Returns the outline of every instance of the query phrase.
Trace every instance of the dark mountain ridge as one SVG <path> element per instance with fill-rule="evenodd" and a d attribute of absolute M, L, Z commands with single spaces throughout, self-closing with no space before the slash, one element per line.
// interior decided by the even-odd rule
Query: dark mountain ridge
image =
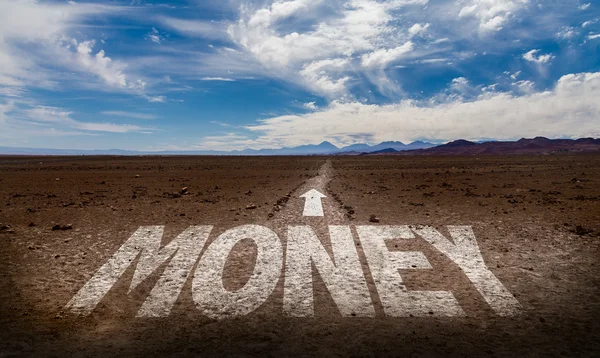
<path fill-rule="evenodd" d="M 431 148 L 397 153 L 399 155 L 498 155 L 521 154 L 546 154 L 569 153 L 600 153 L 600 139 L 588 138 L 574 139 L 550 139 L 543 137 L 538 137 L 531 139 L 523 138 L 517 141 L 495 141 L 479 143 L 472 142 L 465 140 L 458 140 L 442 145 Z"/>

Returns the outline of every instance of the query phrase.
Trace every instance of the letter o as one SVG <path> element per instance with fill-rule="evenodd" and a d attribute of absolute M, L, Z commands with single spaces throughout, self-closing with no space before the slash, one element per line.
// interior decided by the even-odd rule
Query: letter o
<path fill-rule="evenodd" d="M 255 310 L 266 301 L 276 286 L 282 269 L 283 255 L 281 243 L 276 233 L 265 227 L 257 225 L 243 225 L 226 231 L 217 237 L 202 256 L 195 272 L 192 284 L 192 296 L 197 308 L 210 318 L 219 319 L 236 316 L 245 315 Z M 232 292 L 225 289 L 223 285 L 222 276 L 229 253 L 238 242 L 247 238 L 252 239 L 257 247 L 257 257 L 253 273 L 245 285 L 240 289 Z"/>

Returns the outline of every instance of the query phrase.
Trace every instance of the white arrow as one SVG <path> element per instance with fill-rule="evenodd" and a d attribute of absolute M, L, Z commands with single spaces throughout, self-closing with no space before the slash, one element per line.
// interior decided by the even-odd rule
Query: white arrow
<path fill-rule="evenodd" d="M 302 198 L 306 198 L 303 214 L 303 216 L 311 216 L 313 217 L 318 216 L 322 217 L 324 214 L 321 199 L 327 197 L 315 189 L 312 189 L 305 194 L 300 196 Z"/>

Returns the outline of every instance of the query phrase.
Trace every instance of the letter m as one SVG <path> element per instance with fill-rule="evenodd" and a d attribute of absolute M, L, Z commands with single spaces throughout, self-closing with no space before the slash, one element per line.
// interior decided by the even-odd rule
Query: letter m
<path fill-rule="evenodd" d="M 168 316 L 182 289 L 212 229 L 212 226 L 193 226 L 187 229 L 164 247 L 160 248 L 164 226 L 145 226 L 139 228 L 92 277 L 69 302 L 65 308 L 78 315 L 89 315 L 129 267 L 139 257 L 132 281 L 129 288 L 129 293 L 133 290 L 161 266 L 167 262 L 169 263 L 153 288 L 137 314 L 138 317 L 161 317 Z"/>

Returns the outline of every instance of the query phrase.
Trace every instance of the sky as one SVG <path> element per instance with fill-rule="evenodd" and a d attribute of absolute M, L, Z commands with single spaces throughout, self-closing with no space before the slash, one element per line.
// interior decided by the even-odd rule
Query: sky
<path fill-rule="evenodd" d="M 67 149 L 197 150 L 229 150 L 291 147 L 328 141 L 338 146 L 395 140 L 407 143 L 419 140 L 441 143 L 453 140 L 508 140 L 539 136 L 554 138 L 600 137 L 600 3 L 589 0 L 324 0 L 254 1 L 232 0 L 208 1 L 56 1 L 0 0 L 0 146 Z"/>

